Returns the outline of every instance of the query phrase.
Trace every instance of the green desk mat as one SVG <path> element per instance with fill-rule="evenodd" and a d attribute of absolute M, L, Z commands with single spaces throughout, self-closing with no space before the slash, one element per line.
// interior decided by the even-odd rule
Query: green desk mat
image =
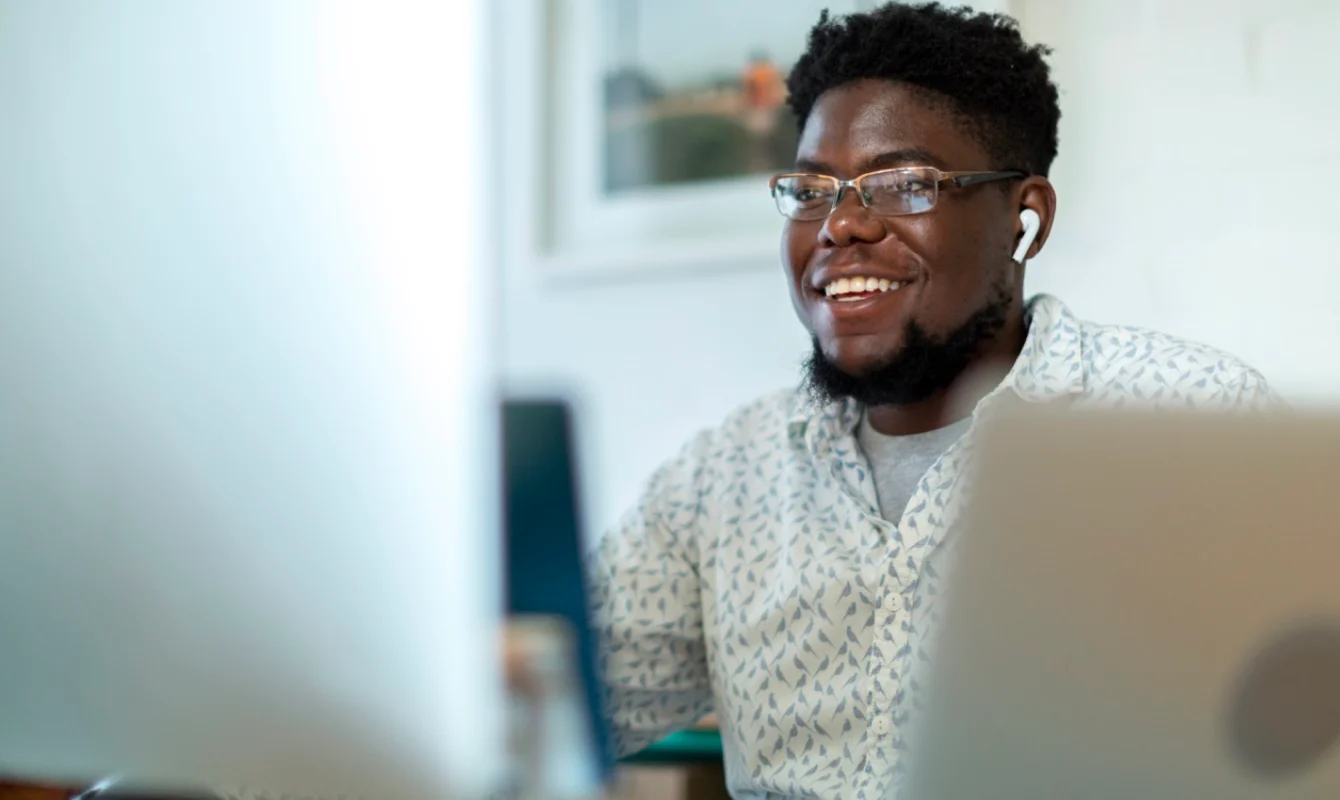
<path fill-rule="evenodd" d="M 711 761 L 720 761 L 722 757 L 722 745 L 720 732 L 713 730 L 699 730 L 694 729 L 677 732 L 637 753 L 622 760 L 626 763 L 657 764 L 672 764 Z"/>

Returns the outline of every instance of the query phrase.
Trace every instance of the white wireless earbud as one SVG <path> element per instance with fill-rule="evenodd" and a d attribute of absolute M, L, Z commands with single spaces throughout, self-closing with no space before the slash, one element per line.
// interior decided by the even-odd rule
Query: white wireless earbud
<path fill-rule="evenodd" d="M 1032 209 L 1024 209 L 1020 214 L 1020 219 L 1023 229 L 1018 246 L 1013 255 L 1013 260 L 1020 264 L 1024 263 L 1026 256 L 1040 229 L 1041 221 L 1037 212 Z"/>

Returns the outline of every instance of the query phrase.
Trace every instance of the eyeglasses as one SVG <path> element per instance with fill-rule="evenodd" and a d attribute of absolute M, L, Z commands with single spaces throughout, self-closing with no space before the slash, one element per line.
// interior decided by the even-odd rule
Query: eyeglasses
<path fill-rule="evenodd" d="M 826 218 L 842 199 L 847 187 L 854 189 L 864 206 L 874 214 L 886 216 L 901 216 L 927 212 L 936 205 L 941 188 L 965 188 L 984 183 L 1026 177 L 1023 171 L 944 171 L 931 167 L 910 167 L 881 170 L 867 173 L 846 181 L 828 175 L 804 173 L 793 173 L 774 176 L 770 182 L 770 191 L 781 214 L 792 220 L 814 221 Z"/>

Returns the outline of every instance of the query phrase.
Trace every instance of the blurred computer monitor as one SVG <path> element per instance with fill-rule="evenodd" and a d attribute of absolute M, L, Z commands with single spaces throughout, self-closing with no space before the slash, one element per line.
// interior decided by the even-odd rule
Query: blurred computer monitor
<path fill-rule="evenodd" d="M 113 775 L 173 785 L 242 785 L 328 794 L 478 796 L 496 775 L 503 747 L 496 623 L 502 607 L 497 554 L 497 406 L 491 373 L 492 269 L 475 266 L 477 191 L 462 190 L 479 179 L 478 4 L 272 2 L 95 4 L 0 2 L 0 326 L 0 774 L 73 784 Z"/>

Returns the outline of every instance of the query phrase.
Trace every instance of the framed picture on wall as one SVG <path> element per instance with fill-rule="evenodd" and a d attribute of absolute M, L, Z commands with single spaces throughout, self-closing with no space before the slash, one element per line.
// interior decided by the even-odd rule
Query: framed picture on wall
<path fill-rule="evenodd" d="M 796 122 L 786 103 L 785 77 L 805 46 L 808 31 L 825 8 L 839 15 L 874 6 L 873 0 L 529 0 L 530 38 L 504 21 L 505 56 L 526 72 L 504 85 L 526 89 L 508 102 L 530 106 L 511 119 L 524 128 L 526 158 L 533 159 L 524 188 L 530 199 L 529 248 L 547 276 L 629 275 L 669 269 L 721 269 L 744 264 L 761 265 L 775 261 L 782 221 L 768 195 L 767 177 L 791 167 L 798 135 Z"/>
<path fill-rule="evenodd" d="M 500 5 L 494 51 L 500 77 L 494 87 L 504 108 L 500 155 L 506 177 L 499 188 L 510 210 L 519 208 L 523 224 L 516 238 L 544 277 L 628 277 L 670 270 L 716 270 L 776 263 L 782 220 L 768 195 L 767 177 L 792 167 L 798 135 L 796 121 L 786 104 L 785 78 L 804 49 L 808 33 L 825 8 L 834 16 L 871 9 L 885 0 L 508 0 Z M 968 4 L 981 11 L 1011 11 L 1019 0 L 976 0 Z"/>

